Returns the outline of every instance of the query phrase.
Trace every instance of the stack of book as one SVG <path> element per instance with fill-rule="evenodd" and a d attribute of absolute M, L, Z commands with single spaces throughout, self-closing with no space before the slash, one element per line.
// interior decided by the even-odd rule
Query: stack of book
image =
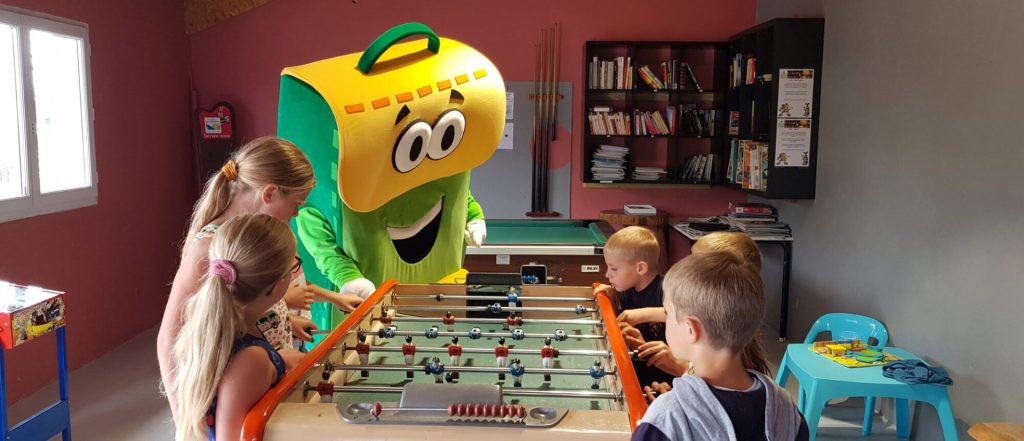
<path fill-rule="evenodd" d="M 681 170 L 679 179 L 686 181 L 710 181 L 712 178 L 712 171 L 714 167 L 715 158 L 715 154 L 700 154 L 691 157 L 685 162 Z"/>
<path fill-rule="evenodd" d="M 759 203 L 739 203 L 732 206 L 723 219 L 734 229 L 758 237 L 775 237 L 782 238 L 791 236 L 791 230 L 788 224 L 779 222 L 777 210 L 771 205 Z"/>
<path fill-rule="evenodd" d="M 591 112 L 588 116 L 591 135 L 630 135 L 631 117 L 623 112 L 611 112 L 611 108 L 607 106 L 596 106 L 591 108 Z"/>
<path fill-rule="evenodd" d="M 592 61 L 588 62 L 588 84 L 590 89 L 617 89 L 621 90 L 633 88 L 633 81 L 631 57 L 616 57 L 611 60 L 601 60 L 597 57 L 593 57 Z"/>
<path fill-rule="evenodd" d="M 735 139 L 731 140 L 729 159 L 725 174 L 726 180 L 741 185 L 743 189 L 762 190 L 767 190 L 768 186 L 769 162 L 769 146 L 767 142 L 758 142 L 750 140 Z"/>
<path fill-rule="evenodd" d="M 670 107 L 666 109 L 667 118 L 662 116 L 659 111 L 642 111 L 638 109 L 634 110 L 634 115 L 633 119 L 635 123 L 634 132 L 638 135 L 646 136 L 653 135 L 666 135 L 675 134 L 674 113 L 674 108 Z"/>
<path fill-rule="evenodd" d="M 630 149 L 624 147 L 608 145 L 601 145 L 594 153 L 592 157 L 592 179 L 600 181 L 615 181 L 625 179 L 626 159 Z"/>
<path fill-rule="evenodd" d="M 667 173 L 665 169 L 657 167 L 642 167 L 638 166 L 633 168 L 632 179 L 640 181 L 656 181 L 664 179 Z"/>

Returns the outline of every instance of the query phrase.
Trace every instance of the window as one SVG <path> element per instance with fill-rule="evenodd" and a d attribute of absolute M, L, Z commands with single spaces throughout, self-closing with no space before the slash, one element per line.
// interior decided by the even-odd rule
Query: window
<path fill-rule="evenodd" d="M 92 110 L 90 88 L 88 30 L 85 25 L 0 9 L 0 221 L 15 219 L 94 205 L 97 200 Z"/>

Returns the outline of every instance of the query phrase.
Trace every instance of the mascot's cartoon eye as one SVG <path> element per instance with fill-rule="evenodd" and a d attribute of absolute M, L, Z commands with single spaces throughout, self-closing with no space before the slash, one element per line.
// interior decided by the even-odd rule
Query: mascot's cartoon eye
<path fill-rule="evenodd" d="M 393 165 L 396 170 L 402 173 L 406 173 L 417 167 L 422 161 L 427 154 L 429 141 L 430 143 L 432 128 L 427 122 L 420 120 L 416 120 L 406 127 L 399 136 L 394 146 L 393 157 Z"/>
<path fill-rule="evenodd" d="M 431 138 L 427 148 L 427 153 L 430 158 L 434 160 L 438 160 L 448 156 L 451 152 L 455 150 L 463 137 L 465 131 L 466 125 L 465 117 L 462 112 L 456 109 L 452 109 L 443 113 L 439 118 L 433 129 L 434 134 Z"/>

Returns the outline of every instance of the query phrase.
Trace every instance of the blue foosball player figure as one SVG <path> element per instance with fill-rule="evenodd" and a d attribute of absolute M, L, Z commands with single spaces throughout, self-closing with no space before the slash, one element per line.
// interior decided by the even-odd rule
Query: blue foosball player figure
<path fill-rule="evenodd" d="M 525 369 L 520 360 L 517 358 L 512 360 L 508 370 L 513 377 L 514 383 L 514 387 L 521 387 L 522 385 L 521 381 L 523 374 L 524 376 Z"/>
<path fill-rule="evenodd" d="M 600 380 L 607 374 L 604 368 L 601 364 L 600 360 L 596 360 L 589 370 L 590 376 L 592 377 L 593 381 L 591 388 L 594 389 L 599 389 Z"/>
<path fill-rule="evenodd" d="M 438 357 L 433 357 L 426 367 L 425 366 L 425 371 L 429 374 L 434 375 L 435 383 L 443 383 L 442 377 L 444 373 L 445 369 L 443 364 Z"/>

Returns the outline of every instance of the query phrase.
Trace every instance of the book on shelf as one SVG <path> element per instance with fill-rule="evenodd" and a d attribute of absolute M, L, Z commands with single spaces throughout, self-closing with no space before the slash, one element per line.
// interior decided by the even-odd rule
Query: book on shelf
<path fill-rule="evenodd" d="M 729 136 L 739 136 L 739 127 L 740 111 L 729 111 L 728 132 Z"/>
<path fill-rule="evenodd" d="M 716 109 L 699 109 L 695 103 L 680 104 L 680 113 L 683 125 L 684 133 L 691 136 L 702 137 L 713 136 L 717 133 L 718 127 L 719 111 Z"/>
<path fill-rule="evenodd" d="M 744 215 L 773 215 L 777 213 L 777 209 L 773 206 L 765 203 L 751 202 L 742 202 L 738 203 L 730 203 L 729 213 Z"/>
<path fill-rule="evenodd" d="M 588 88 L 602 90 L 624 90 L 632 88 L 632 74 L 631 57 L 623 57 L 619 56 L 609 60 L 603 60 L 598 57 L 593 57 L 588 64 Z"/>
<path fill-rule="evenodd" d="M 648 65 L 645 65 L 638 69 L 638 72 L 641 77 L 650 87 L 656 91 L 666 89 L 665 85 L 659 77 L 652 71 Z"/>
<path fill-rule="evenodd" d="M 644 181 L 657 181 L 662 180 L 667 176 L 667 172 L 664 168 L 656 167 L 649 167 L 637 166 L 633 168 L 631 176 L 633 180 Z"/>
<path fill-rule="evenodd" d="M 692 83 L 694 88 L 699 92 L 704 92 L 698 81 L 696 76 L 689 63 L 683 63 L 688 77 Z"/>
<path fill-rule="evenodd" d="M 710 181 L 713 176 L 713 170 L 715 162 L 715 154 L 699 154 L 688 158 L 680 169 L 681 170 L 679 178 L 686 181 Z"/>
<path fill-rule="evenodd" d="M 630 135 L 630 116 L 622 112 L 611 112 L 609 107 L 602 106 L 592 107 L 588 119 L 590 126 L 590 135 Z"/>
<path fill-rule="evenodd" d="M 733 139 L 730 144 L 728 166 L 725 174 L 727 181 L 740 184 L 743 189 L 761 190 L 767 190 L 768 186 L 769 164 L 769 146 L 767 142 L 761 142 L 739 139 Z"/>

